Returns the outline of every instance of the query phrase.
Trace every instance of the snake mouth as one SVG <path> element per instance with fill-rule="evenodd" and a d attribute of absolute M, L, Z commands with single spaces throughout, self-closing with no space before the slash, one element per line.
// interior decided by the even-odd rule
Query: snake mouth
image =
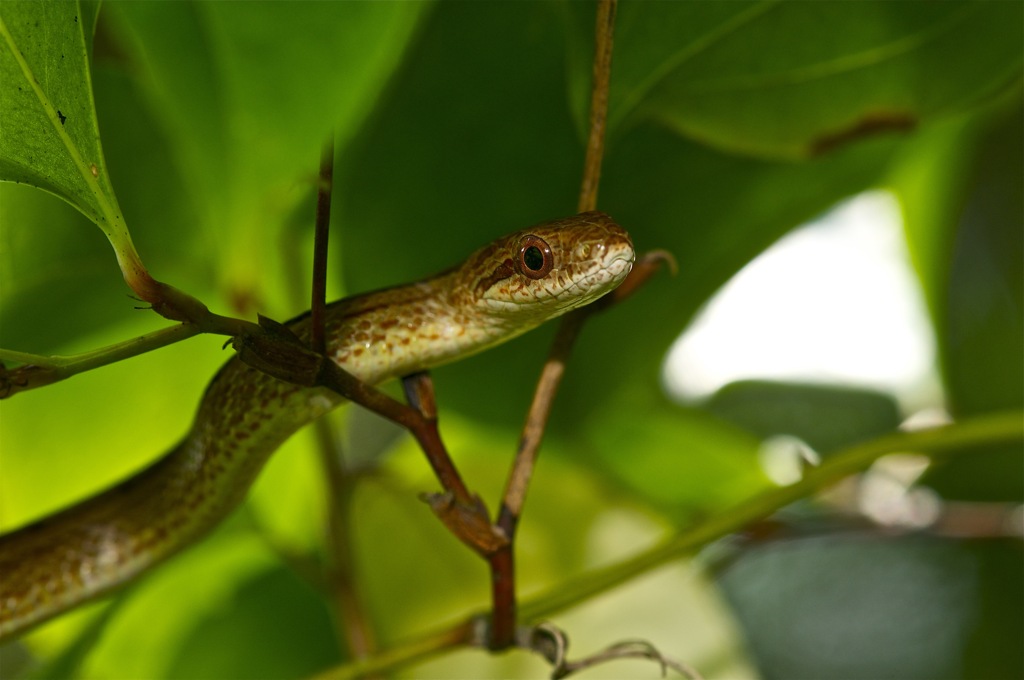
<path fill-rule="evenodd" d="M 625 266 L 627 274 L 631 270 L 636 258 L 635 249 L 628 235 L 624 235 L 607 245 L 608 252 L 605 257 L 604 269 L 611 270 L 616 268 L 616 266 Z"/>
<path fill-rule="evenodd" d="M 627 235 L 609 243 L 601 243 L 606 251 L 599 264 L 595 269 L 570 283 L 557 297 L 561 302 L 558 306 L 559 310 L 566 311 L 586 305 L 615 289 L 622 283 L 631 270 L 635 260 L 635 251 Z M 579 295 L 572 295 L 573 291 L 577 291 Z"/>

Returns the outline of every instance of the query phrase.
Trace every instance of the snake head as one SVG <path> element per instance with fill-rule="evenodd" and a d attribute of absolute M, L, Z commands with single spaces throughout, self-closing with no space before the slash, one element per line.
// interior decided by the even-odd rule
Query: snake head
<path fill-rule="evenodd" d="M 499 323 L 534 325 L 590 303 L 616 288 L 631 270 L 635 256 L 633 245 L 627 232 L 604 213 L 594 211 L 539 224 L 498 239 L 470 256 L 459 272 L 464 284 L 461 288 L 477 310 Z"/>

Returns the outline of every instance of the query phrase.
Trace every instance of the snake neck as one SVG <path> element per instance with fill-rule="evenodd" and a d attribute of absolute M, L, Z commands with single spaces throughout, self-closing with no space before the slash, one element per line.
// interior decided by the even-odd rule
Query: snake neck
<path fill-rule="evenodd" d="M 238 506 L 270 455 L 302 426 L 344 402 L 343 398 L 323 388 L 306 388 L 283 382 L 253 369 L 234 358 L 225 364 L 205 392 L 189 433 L 178 445 L 143 471 L 95 497 L 0 538 L 0 639 L 5 639 L 82 602 L 112 591 L 198 539 Z M 467 311 L 453 313 L 442 292 L 451 283 L 444 275 L 426 281 L 344 300 L 329 306 L 326 325 L 331 357 L 343 368 L 370 384 L 428 368 L 480 350 L 503 339 L 503 329 L 482 322 Z M 303 317 L 289 325 L 302 339 L 308 335 L 309 318 Z"/>
<path fill-rule="evenodd" d="M 0 537 L 0 641 L 123 584 L 197 540 L 237 506 L 270 455 L 298 429 L 343 402 L 343 398 L 322 388 L 305 388 L 277 380 L 233 358 L 221 369 L 204 395 L 188 436 L 176 447 L 144 471 L 97 496 L 46 519 Z M 601 213 L 588 213 L 535 226 L 485 245 L 454 270 L 424 281 L 345 299 L 328 307 L 326 329 L 330 358 L 368 385 L 420 371 L 471 355 L 522 333 L 555 316 L 593 300 L 617 286 L 628 272 L 635 256 L 627 233 Z M 304 315 L 289 325 L 300 338 L 308 338 L 310 318 Z"/>

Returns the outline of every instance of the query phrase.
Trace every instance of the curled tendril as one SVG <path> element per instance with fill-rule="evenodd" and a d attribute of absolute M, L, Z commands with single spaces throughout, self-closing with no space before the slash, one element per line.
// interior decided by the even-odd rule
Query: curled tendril
<path fill-rule="evenodd" d="M 569 644 L 568 634 L 548 622 L 534 627 L 520 629 L 516 645 L 543 656 L 552 666 L 551 680 L 559 680 L 582 670 L 604 663 L 620 659 L 646 659 L 655 661 L 660 665 L 663 678 L 671 670 L 690 680 L 704 680 L 698 671 L 685 663 L 665 656 L 650 642 L 643 640 L 626 640 L 615 643 L 600 651 L 576 661 L 569 661 L 567 656 Z"/>

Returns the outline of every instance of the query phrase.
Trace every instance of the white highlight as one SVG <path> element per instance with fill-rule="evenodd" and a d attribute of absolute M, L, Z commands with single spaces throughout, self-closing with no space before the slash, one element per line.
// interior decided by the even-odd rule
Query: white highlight
<path fill-rule="evenodd" d="M 821 461 L 820 455 L 804 442 L 798 438 L 787 435 L 775 435 L 763 441 L 758 452 L 758 457 L 763 471 L 773 482 L 780 486 L 789 486 L 801 480 L 806 466 L 819 466 Z"/>
<path fill-rule="evenodd" d="M 898 203 L 889 192 L 871 191 L 847 200 L 816 221 L 784 237 L 734 276 L 713 298 L 669 351 L 664 376 L 669 393 L 684 400 L 704 397 L 734 380 L 756 378 L 851 384 L 890 391 L 904 401 L 918 401 L 922 391 L 928 400 L 935 399 L 938 382 L 934 369 L 934 341 L 924 302 L 906 252 Z"/>

